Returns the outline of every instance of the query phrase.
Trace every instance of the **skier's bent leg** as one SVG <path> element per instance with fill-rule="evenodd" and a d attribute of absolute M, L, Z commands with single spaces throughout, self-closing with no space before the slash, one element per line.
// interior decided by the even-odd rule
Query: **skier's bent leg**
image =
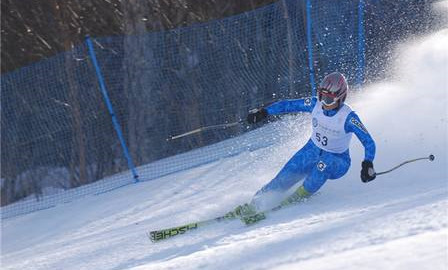
<path fill-rule="evenodd" d="M 251 204 L 255 205 L 257 209 L 262 210 L 270 209 L 276 206 L 284 199 L 285 193 L 287 191 L 301 180 L 305 178 L 313 168 L 313 164 L 318 156 L 318 151 L 316 151 L 315 146 L 307 144 L 290 159 L 280 171 L 277 176 L 259 190 L 252 199 Z"/>
<path fill-rule="evenodd" d="M 284 192 L 289 189 L 299 181 L 303 179 L 311 170 L 313 166 L 319 155 L 319 148 L 316 147 L 311 140 L 307 144 L 298 151 L 283 167 L 276 176 L 267 184 L 260 189 L 255 195 L 271 191 Z"/>
<path fill-rule="evenodd" d="M 325 183 L 329 179 L 336 179 L 342 177 L 348 170 L 350 166 L 350 159 L 348 155 L 342 154 L 338 154 L 324 153 L 321 158 L 313 168 L 309 174 L 304 181 L 303 185 L 298 188 L 294 193 L 284 200 L 281 204 L 285 205 L 303 200 L 319 190 Z"/>

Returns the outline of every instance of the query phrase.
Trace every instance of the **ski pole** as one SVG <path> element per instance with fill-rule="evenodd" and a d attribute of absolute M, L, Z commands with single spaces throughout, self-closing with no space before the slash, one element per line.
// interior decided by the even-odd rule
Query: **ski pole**
<path fill-rule="evenodd" d="M 376 176 L 388 173 L 408 163 L 414 162 L 420 160 L 424 160 L 429 159 L 429 161 L 433 161 L 435 158 L 436 157 L 432 154 L 431 153 L 428 157 L 424 157 L 408 160 L 386 171 L 376 173 Z"/>
<path fill-rule="evenodd" d="M 187 136 L 198 133 L 204 131 L 209 130 L 222 128 L 225 129 L 231 127 L 236 126 L 244 122 L 244 120 L 242 120 L 235 122 L 231 123 L 227 123 L 223 124 L 213 125 L 202 127 L 199 128 L 185 133 L 173 136 L 172 135 L 169 139 L 168 137 L 166 141 L 173 140 Z"/>

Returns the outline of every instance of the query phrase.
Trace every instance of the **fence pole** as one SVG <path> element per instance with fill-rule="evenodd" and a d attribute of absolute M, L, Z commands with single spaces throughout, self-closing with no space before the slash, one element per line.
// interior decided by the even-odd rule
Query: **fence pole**
<path fill-rule="evenodd" d="M 357 79 L 357 84 L 359 88 L 361 87 L 364 81 L 365 65 L 365 43 L 364 22 L 364 21 L 365 0 L 359 0 L 358 7 L 358 58 Z"/>
<path fill-rule="evenodd" d="M 312 89 L 312 96 L 316 96 L 315 75 L 313 60 L 313 54 L 312 33 L 312 28 L 311 9 L 312 7 L 311 0 L 307 0 L 306 5 L 306 13 L 307 33 L 307 39 L 308 55 L 310 78 L 310 82 Z"/>
<path fill-rule="evenodd" d="M 111 116 L 114 128 L 117 134 L 123 150 L 124 155 L 127 161 L 129 169 L 130 169 L 133 175 L 135 183 L 139 181 L 139 180 L 137 171 L 130 155 L 123 136 L 121 129 L 113 109 L 113 107 L 110 101 L 105 84 L 100 68 L 98 64 L 92 42 L 89 36 L 86 36 L 86 42 L 91 60 L 95 68 L 97 77 L 99 84 L 101 92 L 103 96 L 109 112 Z"/>

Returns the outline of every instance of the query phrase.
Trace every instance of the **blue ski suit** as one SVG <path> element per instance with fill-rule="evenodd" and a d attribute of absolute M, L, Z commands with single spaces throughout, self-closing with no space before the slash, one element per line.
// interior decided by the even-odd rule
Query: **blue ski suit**
<path fill-rule="evenodd" d="M 266 192 L 275 191 L 281 192 L 286 191 L 301 180 L 304 179 L 303 186 L 306 191 L 311 194 L 319 190 L 324 183 L 329 179 L 336 179 L 340 178 L 347 173 L 351 163 L 350 155 L 348 148 L 341 153 L 330 152 L 325 150 L 315 142 L 325 142 L 319 137 L 313 141 L 312 138 L 285 164 L 276 177 L 258 191 L 255 196 L 261 195 Z M 356 113 L 350 109 L 344 123 L 345 137 L 350 133 L 354 133 L 365 148 L 365 160 L 373 161 L 375 154 L 375 143 Z M 292 100 L 285 100 L 274 103 L 265 108 L 269 115 L 276 115 L 288 113 L 305 112 L 312 112 L 316 105 L 321 106 L 316 97 Z M 336 115 L 341 108 L 331 110 L 323 110 L 324 117 L 332 117 Z M 314 126 L 316 119 L 313 119 Z"/>

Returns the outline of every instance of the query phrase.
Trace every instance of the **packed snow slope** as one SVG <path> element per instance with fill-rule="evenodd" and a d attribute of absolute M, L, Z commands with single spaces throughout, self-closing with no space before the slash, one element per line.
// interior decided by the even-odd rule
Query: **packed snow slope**
<path fill-rule="evenodd" d="M 397 58 L 388 68 L 393 76 L 386 81 L 368 86 L 358 94 L 352 92 L 348 102 L 359 114 L 377 143 L 377 156 L 374 163 L 377 171 L 386 170 L 405 160 L 435 154 L 435 162 L 421 161 L 406 165 L 367 184 L 360 182 L 360 165 L 364 153 L 361 145 L 354 137 L 352 141 L 352 168 L 342 179 L 328 181 L 318 194 L 306 202 L 271 214 L 266 220 L 248 227 L 238 221 L 214 225 L 153 245 L 145 235 L 146 231 L 179 225 L 194 221 L 211 218 L 224 213 L 240 203 L 247 202 L 259 188 L 273 178 L 282 166 L 307 140 L 310 134 L 308 115 L 286 116 L 280 121 L 261 128 L 267 130 L 273 129 L 279 134 L 287 134 L 287 139 L 276 145 L 224 159 L 155 180 L 128 186 L 103 194 L 89 197 L 49 209 L 5 220 L 2 224 L 2 269 L 62 269 L 66 270 L 95 269 L 134 269 L 313 269 L 448 269 L 448 175 L 447 150 L 448 122 L 447 97 L 448 29 L 414 40 L 397 48 Z"/>

